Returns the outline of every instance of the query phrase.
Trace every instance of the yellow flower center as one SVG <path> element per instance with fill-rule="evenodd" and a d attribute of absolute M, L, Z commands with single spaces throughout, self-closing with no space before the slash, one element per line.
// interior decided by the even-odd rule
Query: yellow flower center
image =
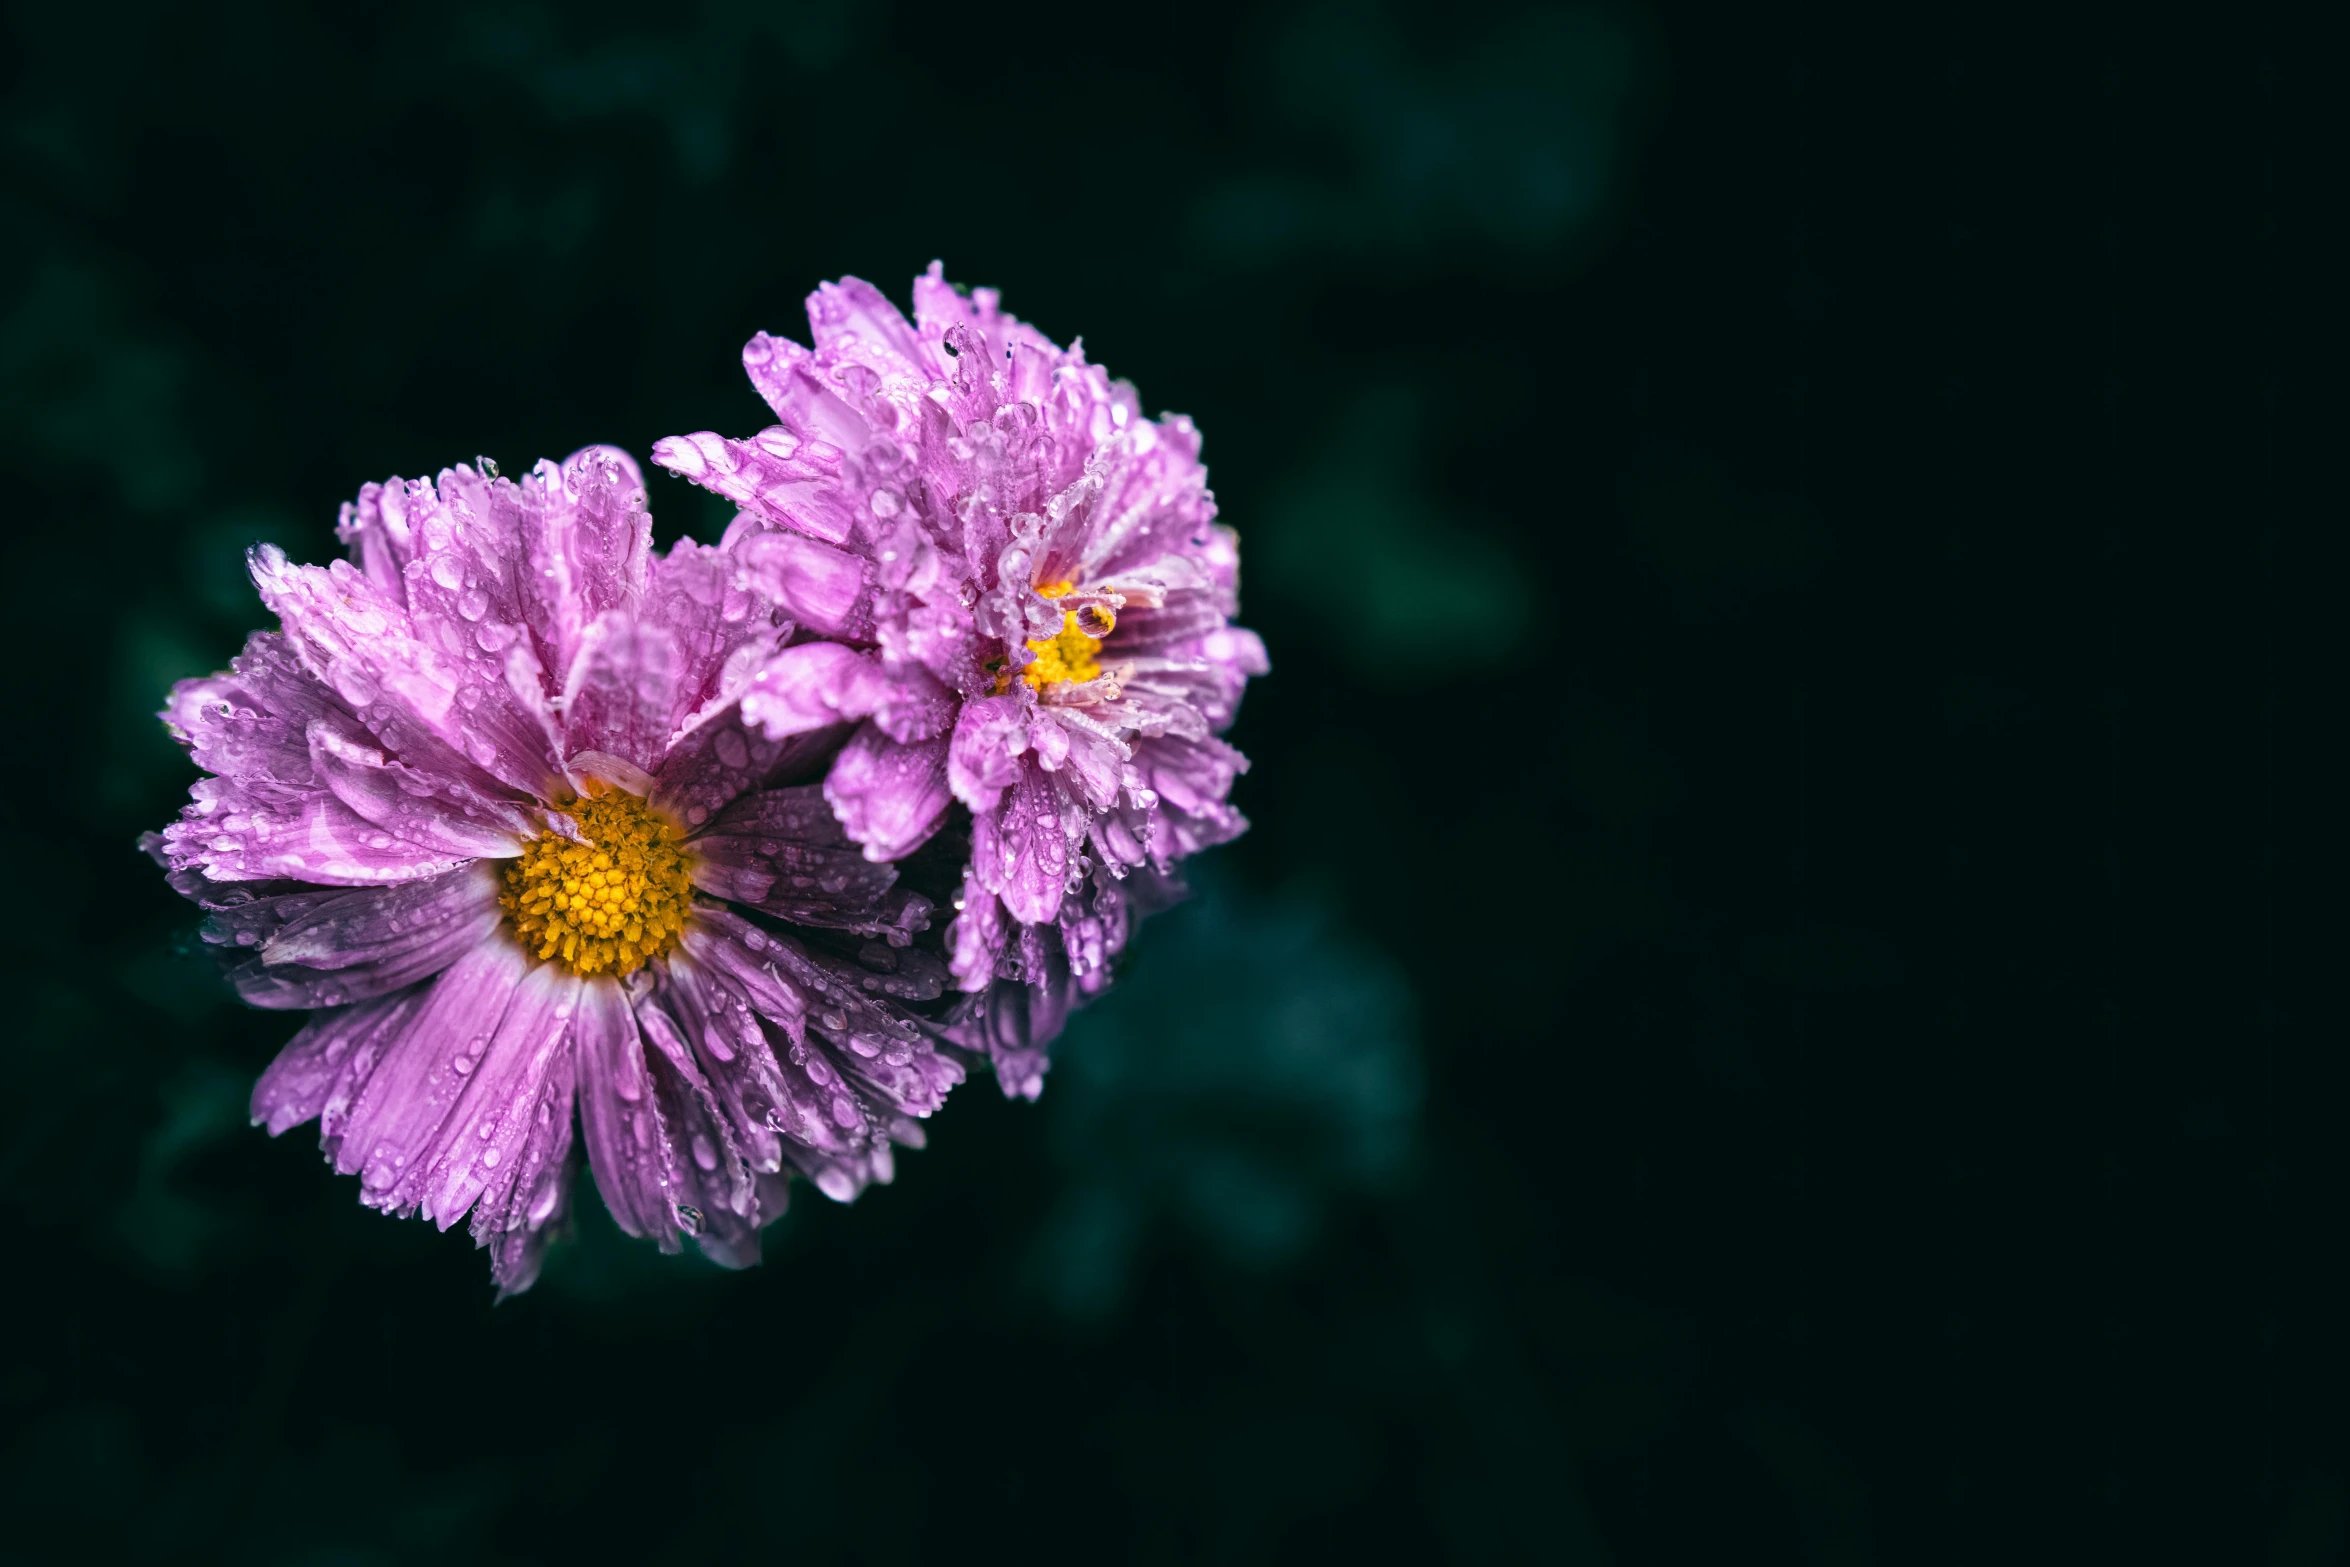
<path fill-rule="evenodd" d="M 1051 683 L 1089 681 L 1101 675 L 1096 658 L 1104 638 L 1088 635 L 1081 627 L 1078 613 L 1064 611 L 1062 630 L 1052 637 L 1025 642 L 1034 659 L 1018 673 L 1033 688 L 1040 689 Z M 1074 581 L 1039 585 L 1036 591 L 1048 600 L 1058 600 L 1076 589 Z M 1012 672 L 1006 669 L 998 675 L 998 694 L 1009 687 Z M 1110 621 L 1106 610 L 1094 612 L 1104 622 Z"/>
<path fill-rule="evenodd" d="M 1032 687 L 1040 689 L 1049 683 L 1086 681 L 1096 678 L 1100 673 L 1096 658 L 1103 641 L 1085 634 L 1078 628 L 1078 616 L 1073 612 L 1065 612 L 1063 629 L 1052 638 L 1028 641 L 1026 645 L 1036 658 L 1020 672 Z"/>
<path fill-rule="evenodd" d="M 560 809 L 576 823 L 584 843 L 550 830 L 528 843 L 521 857 L 505 864 L 500 902 L 522 942 L 541 960 L 557 960 L 577 974 L 630 974 L 674 943 L 690 906 L 690 863 L 674 828 L 637 797 L 615 788 L 564 803 Z"/>

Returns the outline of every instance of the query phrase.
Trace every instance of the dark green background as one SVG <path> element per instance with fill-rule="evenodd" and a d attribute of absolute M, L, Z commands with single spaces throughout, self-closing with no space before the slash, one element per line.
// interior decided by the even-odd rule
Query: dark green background
<path fill-rule="evenodd" d="M 0 28 L 0 421 L 9 703 L 0 1087 L 1 1558 L 284 1562 L 1396 1559 L 1645 1563 L 2339 1561 L 2350 1538 L 2340 820 L 2340 428 L 2334 394 L 2337 37 L 2222 9 L 1242 6 L 289 5 L 11 5 Z M 1197 420 L 1274 665 L 1239 721 L 1253 833 L 1199 867 L 1200 898 L 1146 928 L 1119 993 L 1072 1028 L 1041 1105 L 966 1087 L 891 1186 L 844 1210 L 807 1194 L 745 1277 L 624 1242 L 594 1203 L 535 1293 L 499 1309 L 464 1238 L 364 1213 L 301 1131 L 274 1143 L 243 1124 L 246 1087 L 292 1025 L 232 1005 L 134 837 L 174 809 L 191 771 L 150 716 L 171 679 L 219 666 L 260 616 L 238 561 L 257 537 L 324 559 L 336 504 L 369 479 L 766 422 L 735 357 L 754 328 L 801 333 L 804 292 L 846 271 L 902 291 L 931 257 Z M 657 476 L 661 526 L 710 538 L 725 513 Z"/>

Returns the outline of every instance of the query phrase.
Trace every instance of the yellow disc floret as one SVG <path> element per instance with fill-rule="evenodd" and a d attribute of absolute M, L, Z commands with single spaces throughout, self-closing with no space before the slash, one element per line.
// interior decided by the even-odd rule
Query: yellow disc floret
<path fill-rule="evenodd" d="M 1020 673 L 1032 687 L 1040 689 L 1049 683 L 1087 681 L 1098 677 L 1100 672 L 1096 658 L 1103 641 L 1085 634 L 1079 627 L 1077 614 L 1064 611 L 1063 629 L 1052 638 L 1028 641 L 1026 645 L 1035 657 Z"/>
<path fill-rule="evenodd" d="M 539 959 L 559 961 L 575 973 L 628 975 L 673 945 L 690 905 L 690 866 L 675 829 L 637 797 L 615 788 L 560 805 L 579 829 L 579 841 L 550 830 L 528 843 L 521 857 L 505 864 L 500 902 L 523 944 Z"/>
<path fill-rule="evenodd" d="M 1034 659 L 1017 673 L 1033 688 L 1040 689 L 1051 683 L 1092 681 L 1101 673 L 1096 659 L 1104 638 L 1087 634 L 1081 627 L 1079 613 L 1064 611 L 1062 630 L 1052 637 L 1025 642 Z M 1047 600 L 1057 600 L 1074 591 L 1075 583 L 1066 581 L 1037 586 L 1036 591 Z M 1012 672 L 1006 669 L 998 676 L 998 692 L 1008 688 Z M 1107 611 L 1093 611 L 1105 634 L 1110 627 Z"/>

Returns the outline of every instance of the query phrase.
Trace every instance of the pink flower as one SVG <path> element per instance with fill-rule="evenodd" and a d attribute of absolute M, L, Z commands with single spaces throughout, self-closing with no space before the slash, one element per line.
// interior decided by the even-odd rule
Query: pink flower
<path fill-rule="evenodd" d="M 355 563 L 301 567 L 267 546 L 251 557 L 252 576 L 283 630 L 255 634 L 229 672 L 178 685 L 163 716 L 206 772 L 180 820 L 145 842 L 207 918 L 245 1000 L 312 1015 L 254 1089 L 253 1116 L 274 1134 L 316 1117 L 333 1167 L 359 1177 L 368 1205 L 450 1226 L 468 1214 L 503 1293 L 527 1289 L 563 1219 L 582 1152 L 620 1227 L 675 1252 L 682 1233 L 729 1267 L 752 1264 L 795 1170 L 841 1201 L 892 1173 L 892 1143 L 921 1146 L 920 1125 L 965 1073 L 949 1033 L 978 1003 L 952 992 L 925 898 L 850 842 L 812 782 L 850 730 L 829 701 L 860 654 L 809 642 L 761 569 L 688 541 L 655 555 L 639 469 L 624 452 L 595 446 L 514 482 L 459 466 L 428 482 L 367 485 L 340 525 Z"/>
<path fill-rule="evenodd" d="M 858 725 L 825 776 L 824 793 L 849 836 L 877 863 L 901 857 L 949 824 L 951 803 L 968 810 L 970 851 L 948 947 L 956 984 L 987 999 L 953 1034 L 990 1055 L 1007 1092 L 1037 1094 L 1050 1041 L 1072 1001 L 1101 987 L 1136 915 L 1168 899 L 1177 861 L 1246 829 L 1227 796 L 1246 759 L 1217 736 L 1231 725 L 1247 679 L 1269 668 L 1261 640 L 1237 625 L 1238 537 L 1219 523 L 1189 419 L 1144 419 L 1132 388 L 998 309 L 994 290 L 956 291 L 935 264 L 915 285 L 912 323 L 868 283 L 823 284 L 807 302 L 815 349 L 760 333 L 744 348 L 745 367 L 780 422 L 745 441 L 704 433 L 657 442 L 654 459 L 742 508 L 726 541 L 761 588 L 836 646 L 787 649 L 767 672 L 774 695 L 745 698 L 744 720 L 772 742 L 845 719 Z"/>

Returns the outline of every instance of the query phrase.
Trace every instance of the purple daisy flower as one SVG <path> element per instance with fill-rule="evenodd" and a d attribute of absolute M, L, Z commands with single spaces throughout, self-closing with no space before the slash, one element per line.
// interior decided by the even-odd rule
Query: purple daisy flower
<path fill-rule="evenodd" d="M 866 654 L 786 652 L 799 704 L 859 722 L 823 782 L 844 830 L 877 862 L 902 856 L 949 822 L 951 801 L 968 809 L 969 859 L 947 945 L 957 985 L 985 997 L 953 1036 L 990 1054 L 1006 1093 L 1037 1094 L 1050 1041 L 1072 1002 L 1101 988 L 1134 918 L 1167 899 L 1175 862 L 1246 829 L 1227 796 L 1246 759 L 1218 736 L 1232 723 L 1247 679 L 1269 668 L 1261 640 L 1237 625 L 1237 535 L 1219 524 L 1190 420 L 1142 417 L 1134 389 L 1000 310 L 995 290 L 956 291 L 936 263 L 915 284 L 911 324 L 875 287 L 853 278 L 821 286 L 808 302 L 814 349 L 761 333 L 743 351 L 748 374 L 781 423 L 743 441 L 706 432 L 657 442 L 654 460 L 742 508 L 727 543 L 795 618 Z M 797 705 L 762 730 L 772 738 L 804 720 Z"/>
<path fill-rule="evenodd" d="M 274 1135 L 316 1117 L 334 1169 L 360 1178 L 365 1204 L 449 1227 L 468 1214 L 503 1294 L 527 1289 L 563 1220 L 582 1153 L 619 1226 L 675 1252 L 686 1234 L 725 1266 L 751 1265 L 795 1169 L 840 1201 L 892 1173 L 892 1145 L 921 1146 L 920 1125 L 966 1071 L 945 1033 L 961 1007 L 928 921 L 933 902 L 851 844 L 814 781 L 848 730 L 834 714 L 788 722 L 789 687 L 766 672 L 848 652 L 790 642 L 806 632 L 732 555 L 687 541 L 656 555 L 640 472 L 625 452 L 594 446 L 515 481 L 460 466 L 425 481 L 366 486 L 338 529 L 357 565 L 299 566 L 268 545 L 252 553 L 252 576 L 283 631 L 256 633 L 228 672 L 179 684 L 163 717 L 207 773 L 178 821 L 143 843 L 209 916 L 204 927 L 248 1003 L 312 1013 L 254 1090 L 252 1115 Z"/>

